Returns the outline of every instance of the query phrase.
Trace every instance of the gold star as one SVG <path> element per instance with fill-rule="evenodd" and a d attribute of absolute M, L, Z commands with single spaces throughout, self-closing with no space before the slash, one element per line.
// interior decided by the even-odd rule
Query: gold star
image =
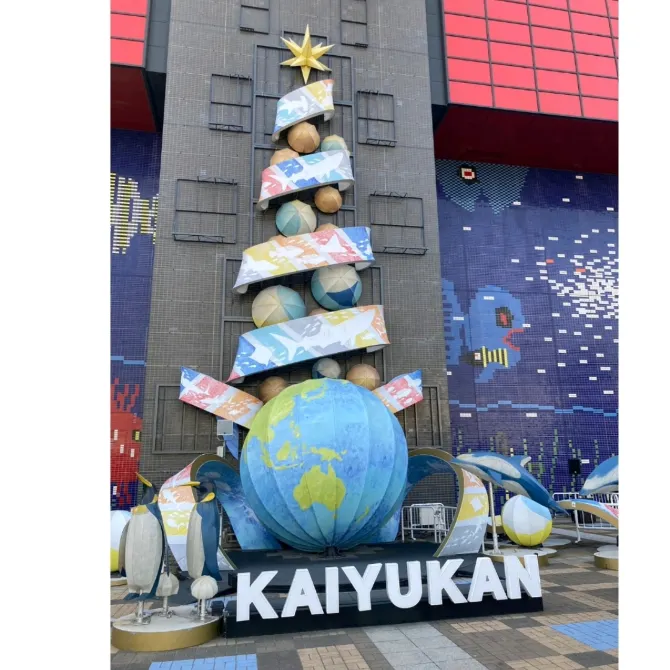
<path fill-rule="evenodd" d="M 330 50 L 335 45 L 322 46 L 320 42 L 317 46 L 312 46 L 309 28 L 307 25 L 302 45 L 301 47 L 291 39 L 288 40 L 281 38 L 284 43 L 289 49 L 293 53 L 294 57 L 282 62 L 281 65 L 287 65 L 293 67 L 300 67 L 306 85 L 312 68 L 322 71 L 330 71 L 330 69 L 317 60 Z"/>

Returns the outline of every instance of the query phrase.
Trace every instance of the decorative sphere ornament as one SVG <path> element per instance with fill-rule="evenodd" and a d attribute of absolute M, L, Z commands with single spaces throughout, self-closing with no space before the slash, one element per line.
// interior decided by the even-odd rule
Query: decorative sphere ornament
<path fill-rule="evenodd" d="M 327 151 L 341 150 L 349 152 L 346 142 L 341 136 L 337 135 L 329 135 L 322 140 L 320 147 L 320 151 L 324 152 Z"/>
<path fill-rule="evenodd" d="M 341 374 L 341 368 L 338 362 L 330 358 L 321 358 L 312 366 L 312 377 L 315 379 L 325 378 L 336 379 L 340 378 Z"/>
<path fill-rule="evenodd" d="M 369 540 L 401 505 L 406 481 L 408 456 L 406 439 L 397 419 L 374 394 L 345 381 L 324 378 L 306 381 L 288 388 L 258 412 L 245 441 L 240 460 L 240 475 L 245 497 L 259 519 L 278 539 L 299 550 L 317 552 L 330 548 L 348 549 Z"/>
<path fill-rule="evenodd" d="M 117 572 L 119 569 L 119 553 L 121 537 L 124 529 L 131 517 L 131 512 L 123 510 L 112 510 L 110 517 L 110 529 L 111 533 L 110 544 L 110 552 L 111 572 Z"/>
<path fill-rule="evenodd" d="M 380 376 L 376 369 L 372 366 L 367 364 L 357 364 L 350 369 L 346 376 L 347 380 L 356 385 L 372 391 L 380 386 Z"/>
<path fill-rule="evenodd" d="M 325 223 L 318 226 L 317 227 L 315 232 L 319 232 L 327 230 L 331 230 L 338 229 L 338 226 L 334 224 L 330 223 Z"/>
<path fill-rule="evenodd" d="M 362 283 L 358 274 L 352 266 L 332 266 L 317 269 L 312 275 L 311 288 L 314 299 L 323 307 L 330 310 L 335 310 L 353 307 L 361 297 Z"/>
<path fill-rule="evenodd" d="M 328 313 L 328 310 L 321 308 L 316 308 L 309 312 L 309 316 L 311 316 Z"/>
<path fill-rule="evenodd" d="M 326 186 L 318 189 L 314 196 L 314 202 L 316 207 L 322 212 L 328 214 L 336 213 L 342 207 L 342 197 L 339 191 L 335 188 L 331 186 Z"/>
<path fill-rule="evenodd" d="M 502 521 L 504 532 L 511 541 L 521 546 L 531 547 L 539 545 L 549 537 L 552 529 L 552 518 L 548 509 L 527 497 L 520 495 L 515 495 L 504 504 L 502 511 Z"/>
<path fill-rule="evenodd" d="M 320 139 L 317 129 L 313 124 L 306 122 L 302 122 L 290 128 L 287 138 L 288 142 L 291 148 L 302 154 L 306 154 L 314 152 L 319 147 Z"/>
<path fill-rule="evenodd" d="M 259 398 L 263 403 L 267 403 L 273 398 L 281 393 L 289 385 L 282 377 L 272 376 L 264 380 L 259 387 Z"/>
<path fill-rule="evenodd" d="M 274 165 L 281 162 L 299 157 L 299 154 L 295 151 L 289 148 L 286 148 L 275 151 L 270 160 L 270 165 Z"/>
<path fill-rule="evenodd" d="M 216 580 L 209 576 L 204 575 L 194 580 L 191 586 L 191 595 L 197 600 L 208 600 L 216 596 L 218 589 L 218 585 Z"/>
<path fill-rule="evenodd" d="M 316 215 L 313 209 L 305 203 L 297 199 L 283 204 L 277 211 L 275 220 L 276 226 L 280 233 L 285 236 L 290 236 L 314 232 L 316 228 Z"/>
<path fill-rule="evenodd" d="M 290 320 L 304 317 L 306 313 L 306 307 L 300 295 L 295 291 L 283 286 L 273 286 L 263 290 L 257 295 L 252 304 L 252 319 L 258 328 L 285 322 Z"/>

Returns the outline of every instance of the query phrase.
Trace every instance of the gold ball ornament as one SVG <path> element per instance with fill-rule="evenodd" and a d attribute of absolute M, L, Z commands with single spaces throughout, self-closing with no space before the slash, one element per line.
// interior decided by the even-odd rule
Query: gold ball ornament
<path fill-rule="evenodd" d="M 314 197 L 314 202 L 317 208 L 322 212 L 328 214 L 336 213 L 342 207 L 342 197 L 338 190 L 330 185 L 317 190 Z"/>
<path fill-rule="evenodd" d="M 289 130 L 287 138 L 290 147 L 301 154 L 306 154 L 314 152 L 320 146 L 320 138 L 317 130 L 315 126 L 307 122 L 301 122 Z"/>
<path fill-rule="evenodd" d="M 270 161 L 270 165 L 274 165 L 281 162 L 299 157 L 299 154 L 295 151 L 289 148 L 286 148 L 275 151 Z"/>
<path fill-rule="evenodd" d="M 358 364 L 351 368 L 345 377 L 350 382 L 372 391 L 380 386 L 380 376 L 375 368 L 367 364 Z"/>
<path fill-rule="evenodd" d="M 325 223 L 320 225 L 316 228 L 315 232 L 319 232 L 327 230 L 331 230 L 338 229 L 338 226 L 334 224 L 330 223 Z"/>
<path fill-rule="evenodd" d="M 329 313 L 328 310 L 321 308 L 316 308 L 309 312 L 309 316 L 314 316 L 316 315 Z"/>
<path fill-rule="evenodd" d="M 259 398 L 263 403 L 267 403 L 273 398 L 280 394 L 289 385 L 283 378 L 276 376 L 272 377 L 269 377 L 262 382 L 259 387 Z"/>

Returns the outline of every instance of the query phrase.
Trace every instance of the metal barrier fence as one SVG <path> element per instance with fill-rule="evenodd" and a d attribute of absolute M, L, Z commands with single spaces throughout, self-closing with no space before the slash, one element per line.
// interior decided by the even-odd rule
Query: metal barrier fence
<path fill-rule="evenodd" d="M 614 530 L 614 527 L 609 523 L 590 513 L 573 509 L 573 518 L 577 530 L 578 542 L 580 538 L 580 530 Z M 606 504 L 611 507 L 619 509 L 619 493 L 609 493 L 607 494 L 597 494 L 584 497 L 589 500 L 592 500 Z M 570 499 L 585 498 L 574 492 L 568 493 L 554 493 L 553 497 L 557 502 Z"/>
<path fill-rule="evenodd" d="M 457 508 L 453 506 L 446 506 L 440 503 L 423 503 L 402 507 L 401 532 L 402 542 L 405 542 L 405 535 L 407 531 L 411 540 L 427 539 L 432 535 L 434 542 L 440 542 L 445 538 L 450 527 L 454 520 Z"/>

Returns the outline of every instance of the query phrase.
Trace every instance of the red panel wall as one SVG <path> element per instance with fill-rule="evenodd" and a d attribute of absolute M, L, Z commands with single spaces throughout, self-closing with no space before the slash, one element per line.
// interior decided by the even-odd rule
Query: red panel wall
<path fill-rule="evenodd" d="M 111 63 L 115 64 L 142 67 L 144 63 L 145 41 L 147 22 L 148 0 L 111 0 Z"/>
<path fill-rule="evenodd" d="M 556 115 L 617 121 L 618 0 L 444 0 L 448 97 L 450 103 Z"/>

